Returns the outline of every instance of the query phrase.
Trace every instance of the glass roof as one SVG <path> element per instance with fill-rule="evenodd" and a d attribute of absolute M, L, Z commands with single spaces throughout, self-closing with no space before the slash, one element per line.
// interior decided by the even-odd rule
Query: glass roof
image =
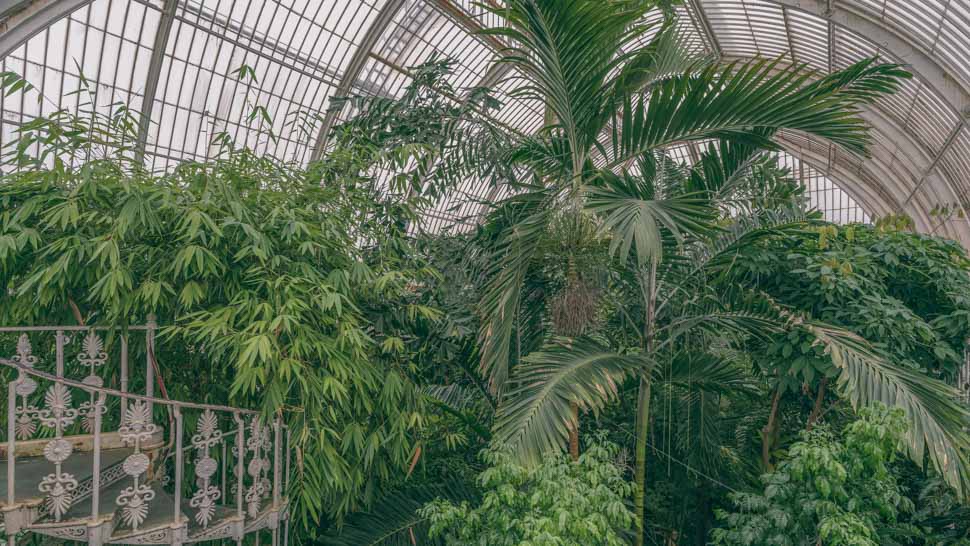
<path fill-rule="evenodd" d="M 469 0 L 0 0 L 0 70 L 20 73 L 35 86 L 36 92 L 11 94 L 0 102 L 0 140 L 9 141 L 20 123 L 60 108 L 76 109 L 86 100 L 104 109 L 123 101 L 153 122 L 140 141 L 150 165 L 162 170 L 185 158 L 202 159 L 213 153 L 212 136 L 225 131 L 239 142 L 289 161 L 305 162 L 321 152 L 326 141 L 302 131 L 293 118 L 314 113 L 323 117 L 331 97 L 351 93 L 396 96 L 408 81 L 407 68 L 437 56 L 458 61 L 450 82 L 458 89 L 496 82 L 509 75 L 493 66 L 500 41 L 473 33 L 498 21 Z M 805 182 L 816 205 L 835 221 L 851 221 L 894 212 L 910 214 L 920 230 L 954 237 L 970 247 L 970 134 L 965 127 L 970 98 L 970 0 L 684 0 L 679 25 L 693 47 L 705 49 L 725 60 L 782 57 L 825 73 L 874 54 L 907 65 L 916 75 L 898 95 L 884 99 L 864 113 L 875 134 L 871 157 L 861 158 L 800 134 L 782 134 L 777 138 L 786 151 L 780 158 Z M 454 222 L 464 223 L 481 212 L 480 200 L 498 192 L 471 180 L 427 215 L 426 226 L 435 230 Z M 526 133 L 541 125 L 541 106 L 506 96 L 514 82 L 505 80 L 498 91 L 505 104 L 496 117 Z M 248 119 L 254 103 L 266 106 L 272 121 Z M 251 66 L 255 80 L 240 80 L 231 73 L 242 66 Z M 93 96 L 70 93 L 79 89 L 82 77 L 93 84 Z M 342 112 L 323 122 L 325 128 L 348 113 Z"/>

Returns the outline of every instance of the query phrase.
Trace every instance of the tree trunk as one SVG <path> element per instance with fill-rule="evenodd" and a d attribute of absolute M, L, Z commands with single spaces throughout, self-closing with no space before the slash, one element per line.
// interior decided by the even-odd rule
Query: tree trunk
<path fill-rule="evenodd" d="M 635 467 L 635 488 L 634 492 L 637 528 L 636 546 L 643 546 L 646 532 L 645 515 L 645 503 L 647 448 L 647 439 L 649 432 L 650 402 L 651 394 L 651 381 L 647 374 L 642 374 L 639 388 L 636 426 Z M 652 355 L 654 345 L 653 340 L 655 328 L 656 292 L 656 281 L 657 261 L 655 257 L 651 262 L 650 269 L 644 283 L 644 296 L 646 312 L 646 318 L 644 326 L 644 350 L 647 355 Z"/>
<path fill-rule="evenodd" d="M 700 498 L 699 502 L 700 506 L 700 521 L 697 532 L 695 544 L 698 546 L 705 546 L 708 544 L 707 539 L 712 526 L 713 512 L 711 504 L 711 499 L 706 487 L 698 487 L 696 490 Z"/>
<path fill-rule="evenodd" d="M 573 461 L 578 461 L 579 457 L 579 406 L 575 402 L 571 402 L 570 407 L 572 418 L 572 427 L 569 433 L 569 449 L 570 455 Z"/>
<path fill-rule="evenodd" d="M 762 431 L 762 461 L 764 471 L 768 472 L 774 470 L 771 461 L 771 450 L 773 442 L 774 431 L 777 425 L 777 415 L 780 402 L 781 391 L 776 388 L 772 401 L 771 409 L 767 423 Z"/>
<path fill-rule="evenodd" d="M 807 431 L 811 431 L 821 416 L 828 379 L 827 377 L 822 377 L 813 408 L 808 418 L 806 429 Z"/>

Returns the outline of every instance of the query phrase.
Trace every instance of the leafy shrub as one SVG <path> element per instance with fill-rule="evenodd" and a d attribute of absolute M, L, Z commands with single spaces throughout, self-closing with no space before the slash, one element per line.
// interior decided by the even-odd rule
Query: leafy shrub
<path fill-rule="evenodd" d="M 905 495 L 890 467 L 906 428 L 903 411 L 879 405 L 860 410 L 860 418 L 846 427 L 840 438 L 824 426 L 802 434 L 802 440 L 791 447 L 788 458 L 779 465 L 778 470 L 762 475 L 763 491 L 756 493 L 737 493 L 732 495 L 734 511 L 718 511 L 718 517 L 726 526 L 713 531 L 713 544 L 728 546 L 807 546 L 819 544 L 830 546 L 876 546 L 894 543 L 893 537 L 913 534 L 917 531 L 900 517 L 913 512 L 913 504 Z"/>
<path fill-rule="evenodd" d="M 541 464 L 532 468 L 521 467 L 508 448 L 485 450 L 482 457 L 489 466 L 480 476 L 480 484 L 485 491 L 481 503 L 473 508 L 466 501 L 458 505 L 439 500 L 429 504 L 420 512 L 431 521 L 431 536 L 443 539 L 448 545 L 531 546 L 554 546 L 589 545 L 618 546 L 626 543 L 620 537 L 633 524 L 633 515 L 624 503 L 632 492 L 632 485 L 623 479 L 621 468 L 614 463 L 618 450 L 616 446 L 599 440 L 590 444 L 575 463 L 564 455 L 549 457 Z"/>

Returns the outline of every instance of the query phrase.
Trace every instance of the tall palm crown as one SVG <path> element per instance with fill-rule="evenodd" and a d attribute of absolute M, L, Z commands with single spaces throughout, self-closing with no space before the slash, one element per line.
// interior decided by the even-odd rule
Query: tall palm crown
<path fill-rule="evenodd" d="M 770 135 L 780 129 L 804 131 L 828 139 L 852 151 L 863 153 L 867 138 L 866 125 L 858 115 L 858 106 L 895 89 L 900 78 L 909 76 L 897 66 L 865 62 L 816 81 L 800 66 L 784 66 L 772 61 L 722 67 L 692 53 L 679 41 L 675 26 L 669 23 L 645 23 L 658 4 L 640 0 L 511 0 L 502 8 L 489 7 L 509 24 L 485 32 L 506 38 L 510 44 L 501 59 L 526 80 L 514 93 L 546 104 L 548 123 L 533 136 L 520 139 L 508 157 L 542 182 L 522 185 L 527 191 L 514 197 L 518 220 L 501 243 L 492 282 L 484 300 L 483 350 L 482 369 L 498 392 L 508 377 L 509 336 L 522 282 L 521 269 L 526 265 L 554 211 L 580 200 L 591 184 L 657 150 L 683 141 L 719 138 L 770 148 Z M 642 199 L 617 203 L 615 208 L 600 200 L 595 213 L 627 211 L 627 222 L 613 217 L 614 224 L 634 230 L 630 243 L 635 243 L 642 264 L 658 254 L 658 221 L 670 228 L 684 217 L 660 214 L 657 208 L 687 204 L 699 196 L 688 193 L 677 197 L 682 201 Z M 697 172 L 697 190 L 704 190 L 704 171 Z"/>
<path fill-rule="evenodd" d="M 545 103 L 547 123 L 536 134 L 518 139 L 508 156 L 530 179 L 516 183 L 518 192 L 497 207 L 504 228 L 497 239 L 481 307 L 481 371 L 501 401 L 496 422 L 497 439 L 513 444 L 524 458 L 536 459 L 550 449 L 559 449 L 579 424 L 569 405 L 595 409 L 613 399 L 624 377 L 640 376 L 641 407 L 638 411 L 638 452 L 643 450 L 652 379 L 657 370 L 670 365 L 679 348 L 701 336 L 759 336 L 800 328 L 824 345 L 839 369 L 841 389 L 855 406 L 879 400 L 904 406 L 911 419 L 910 452 L 920 463 L 925 451 L 950 484 L 966 491 L 968 475 L 964 452 L 970 446 L 960 428 L 969 414 L 950 399 L 952 392 L 940 382 L 916 379 L 887 361 L 858 336 L 792 314 L 758 294 L 751 294 L 731 276 L 730 263 L 741 247 L 784 230 L 804 227 L 810 219 L 795 213 L 765 214 L 772 200 L 752 197 L 771 194 L 772 179 L 751 173 L 779 130 L 798 131 L 825 138 L 853 153 L 864 154 L 869 136 L 859 108 L 891 92 L 910 75 L 898 66 L 869 60 L 821 77 L 800 66 L 762 60 L 724 66 L 689 53 L 670 22 L 645 24 L 660 6 L 651 2 L 631 0 L 510 0 L 494 10 L 508 25 L 487 31 L 511 43 L 501 58 L 528 82 L 516 93 Z M 643 347 L 639 354 L 615 354 L 590 339 L 555 339 L 546 332 L 543 348 L 519 356 L 522 319 L 536 310 L 522 308 L 530 269 L 564 215 L 585 217 L 608 242 L 604 258 L 613 258 L 610 267 L 639 290 Z M 662 149 L 686 141 L 713 141 L 699 161 L 671 178 Z M 717 225 L 726 221 L 725 211 L 754 213 L 750 218 L 734 220 L 726 233 Z M 642 515 L 643 457 L 637 452 L 638 510 Z M 668 314 L 659 323 L 657 309 Z"/>

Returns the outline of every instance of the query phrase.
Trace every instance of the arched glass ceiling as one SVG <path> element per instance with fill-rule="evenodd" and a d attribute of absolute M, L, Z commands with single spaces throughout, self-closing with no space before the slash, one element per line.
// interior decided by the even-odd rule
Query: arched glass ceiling
<path fill-rule="evenodd" d="M 507 75 L 493 65 L 500 43 L 472 32 L 496 23 L 470 0 L 0 0 L 0 61 L 3 69 L 21 73 L 37 87 L 37 92 L 7 96 L 0 105 L 0 138 L 7 141 L 19 123 L 58 108 L 77 108 L 88 96 L 68 93 L 79 88 L 81 74 L 92 83 L 93 102 L 101 108 L 122 100 L 153 123 L 139 140 L 151 165 L 162 169 L 181 159 L 207 157 L 213 135 L 225 131 L 238 141 L 288 160 L 306 162 L 324 147 L 319 135 L 304 135 L 291 120 L 302 115 L 325 112 L 330 97 L 350 92 L 395 95 L 407 84 L 406 68 L 438 55 L 459 61 L 451 82 L 457 89 L 495 82 Z M 780 135 L 786 162 L 812 174 L 820 206 L 836 219 L 825 198 L 836 179 L 848 195 L 832 200 L 832 211 L 862 209 L 875 216 L 902 210 L 913 217 L 921 231 L 941 233 L 970 244 L 970 224 L 965 213 L 970 204 L 970 137 L 964 120 L 970 101 L 970 40 L 970 0 L 685 0 L 680 25 L 694 47 L 706 49 L 725 60 L 782 57 L 824 72 L 876 54 L 905 64 L 917 75 L 899 95 L 885 99 L 864 114 L 875 130 L 871 158 L 860 158 L 799 134 Z M 475 201 L 495 191 L 472 182 L 428 216 L 429 224 L 440 225 L 458 217 L 474 216 L 479 206 Z M 541 124 L 541 107 L 507 97 L 499 118 L 525 132 Z M 274 141 L 262 122 L 247 120 L 252 104 L 264 104 L 273 116 Z M 231 72 L 242 65 L 252 67 L 257 82 L 238 80 Z M 941 206 L 961 214 L 933 214 Z M 324 129 L 338 120 L 335 114 L 324 119 Z"/>

